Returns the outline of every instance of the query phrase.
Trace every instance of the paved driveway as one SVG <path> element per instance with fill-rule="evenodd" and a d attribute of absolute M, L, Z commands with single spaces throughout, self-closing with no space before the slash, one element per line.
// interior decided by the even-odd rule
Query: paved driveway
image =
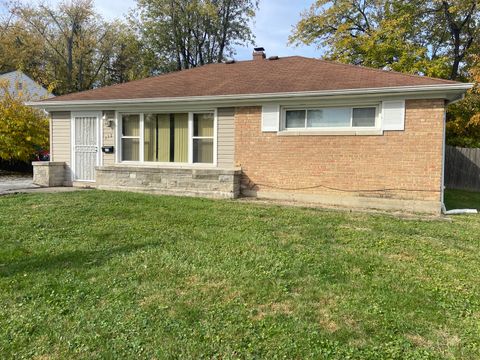
<path fill-rule="evenodd" d="M 28 174 L 16 173 L 7 172 L 0 170 L 0 194 L 5 193 L 11 191 L 38 188 L 38 186 L 32 183 L 32 175 Z"/>

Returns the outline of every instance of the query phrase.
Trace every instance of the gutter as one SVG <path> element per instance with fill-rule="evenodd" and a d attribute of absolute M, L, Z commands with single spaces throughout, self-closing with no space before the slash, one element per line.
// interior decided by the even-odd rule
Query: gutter
<path fill-rule="evenodd" d="M 465 93 L 462 93 L 460 96 L 454 99 L 447 101 L 446 105 L 448 106 L 449 105 L 454 104 L 464 99 L 465 97 Z M 473 86 L 475 84 L 472 84 L 472 88 Z M 467 89 L 468 90 L 471 88 Z"/>
<path fill-rule="evenodd" d="M 441 84 L 431 85 L 370 88 L 335 90 L 292 92 L 278 93 L 250 94 L 222 95 L 208 96 L 172 97 L 150 98 L 126 99 L 94 100 L 69 100 L 63 101 L 59 100 L 55 101 L 46 100 L 26 103 L 27 105 L 39 108 L 53 108 L 69 106 L 86 106 L 146 104 L 169 104 L 202 103 L 213 102 L 218 103 L 239 102 L 243 101 L 246 102 L 254 100 L 256 102 L 316 98 L 320 97 L 357 96 L 355 97 L 382 94 L 398 95 L 427 92 L 463 92 L 473 87 L 474 83 L 459 83 L 457 84 Z"/>

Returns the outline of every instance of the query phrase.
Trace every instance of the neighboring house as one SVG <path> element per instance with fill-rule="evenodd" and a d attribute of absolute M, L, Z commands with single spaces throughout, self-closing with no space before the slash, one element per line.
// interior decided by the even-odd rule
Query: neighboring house
<path fill-rule="evenodd" d="M 26 96 L 29 100 L 34 101 L 54 97 L 51 93 L 41 85 L 36 82 L 22 72 L 22 71 L 17 70 L 9 72 L 0 73 L 0 84 L 5 82 L 7 83 L 9 93 L 16 97 L 21 96 Z M 3 94 L 3 89 L 0 88 L 0 96 L 4 95 Z"/>
<path fill-rule="evenodd" d="M 145 191 L 154 193 L 233 198 L 241 194 L 263 198 L 296 200 L 334 205 L 440 213 L 443 200 L 443 170 L 446 105 L 462 98 L 471 84 L 384 71 L 297 56 L 266 59 L 263 49 L 256 49 L 253 60 L 209 65 L 118 85 L 71 94 L 32 104 L 49 112 L 51 116 L 51 164 L 36 165 L 36 182 L 44 185 L 91 186 L 103 189 Z"/>

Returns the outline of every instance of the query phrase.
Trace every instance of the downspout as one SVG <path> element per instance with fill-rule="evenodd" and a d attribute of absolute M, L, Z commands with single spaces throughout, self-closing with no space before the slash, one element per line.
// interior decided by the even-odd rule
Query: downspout
<path fill-rule="evenodd" d="M 47 117 L 48 115 L 49 123 L 49 142 L 48 149 L 49 157 L 49 162 L 52 162 L 53 160 L 53 151 L 52 153 L 53 145 L 53 124 L 52 117 L 51 113 L 46 112 L 48 111 L 43 110 L 44 113 Z"/>
<path fill-rule="evenodd" d="M 448 103 L 447 102 L 444 110 L 443 121 L 443 134 L 442 155 L 442 161 L 441 182 L 441 212 L 445 214 L 447 210 L 445 204 L 444 200 L 445 186 L 445 167 L 446 145 L 446 115 Z"/>

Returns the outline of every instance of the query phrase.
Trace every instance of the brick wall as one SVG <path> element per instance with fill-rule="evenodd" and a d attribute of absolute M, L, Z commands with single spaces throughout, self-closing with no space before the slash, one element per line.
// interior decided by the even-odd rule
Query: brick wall
<path fill-rule="evenodd" d="M 242 167 L 242 192 L 247 193 L 275 192 L 313 194 L 325 194 L 341 196 L 417 200 L 440 203 L 443 132 L 444 100 L 407 100 L 406 105 L 405 131 L 388 131 L 384 135 L 358 136 L 282 136 L 275 133 L 261 132 L 261 107 L 237 107 L 235 117 L 235 164 Z"/>

